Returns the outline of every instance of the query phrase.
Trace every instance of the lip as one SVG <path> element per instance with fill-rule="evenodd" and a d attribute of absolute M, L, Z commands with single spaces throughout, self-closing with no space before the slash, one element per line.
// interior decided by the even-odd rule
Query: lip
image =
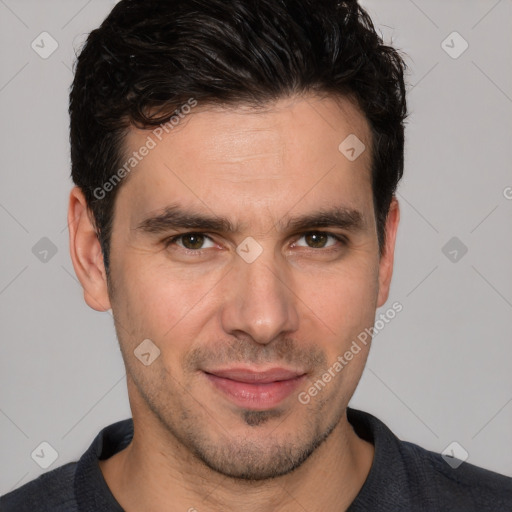
<path fill-rule="evenodd" d="M 220 377 L 240 382 L 249 383 L 268 383 L 293 379 L 304 374 L 304 372 L 295 371 L 279 367 L 271 368 L 263 371 L 251 370 L 253 369 L 238 367 L 240 368 L 232 368 L 207 371 L 206 373 Z"/>
<path fill-rule="evenodd" d="M 255 410 L 267 410 L 277 406 L 292 393 L 304 380 L 307 373 L 281 368 L 272 368 L 262 371 L 245 368 L 230 368 L 202 372 L 211 384 L 226 398 L 239 407 Z"/>

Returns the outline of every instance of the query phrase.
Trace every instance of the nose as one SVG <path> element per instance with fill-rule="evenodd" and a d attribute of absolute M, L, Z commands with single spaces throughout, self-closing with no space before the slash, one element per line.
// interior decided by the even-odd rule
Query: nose
<path fill-rule="evenodd" d="M 292 279 L 284 263 L 279 264 L 274 261 L 269 252 L 264 251 L 254 262 L 248 263 L 240 258 L 235 264 L 235 268 L 230 273 L 226 287 L 225 299 L 221 316 L 222 327 L 226 333 L 236 336 L 249 336 L 256 342 L 260 344 L 267 344 L 277 337 L 298 330 L 299 318 L 297 308 L 297 298 L 292 289 Z"/>

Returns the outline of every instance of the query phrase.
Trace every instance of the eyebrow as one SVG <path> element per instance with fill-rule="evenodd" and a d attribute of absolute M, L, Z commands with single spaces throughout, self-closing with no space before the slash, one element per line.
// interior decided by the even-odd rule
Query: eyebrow
<path fill-rule="evenodd" d="M 228 219 L 224 217 L 207 215 L 202 213 L 183 209 L 177 205 L 172 205 L 167 207 L 159 214 L 146 218 L 133 229 L 146 233 L 155 234 L 164 233 L 174 229 L 195 229 L 205 231 L 213 231 L 225 233 L 238 233 L 244 226 L 235 225 Z M 344 207 L 334 207 L 332 208 L 323 208 L 318 211 L 290 218 L 277 224 L 281 230 L 292 230 L 301 231 L 314 228 L 327 227 L 336 227 L 353 232 L 360 231 L 365 227 L 364 217 L 360 211 Z"/>

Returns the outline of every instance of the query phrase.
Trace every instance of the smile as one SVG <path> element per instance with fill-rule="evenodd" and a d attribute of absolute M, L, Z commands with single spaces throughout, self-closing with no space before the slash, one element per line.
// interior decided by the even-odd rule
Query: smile
<path fill-rule="evenodd" d="M 279 368 L 275 368 L 265 371 L 258 372 L 244 368 L 233 368 L 221 370 L 214 370 L 203 373 L 216 390 L 237 406 L 254 410 L 266 410 L 277 406 L 298 388 L 305 378 L 306 373 Z"/>

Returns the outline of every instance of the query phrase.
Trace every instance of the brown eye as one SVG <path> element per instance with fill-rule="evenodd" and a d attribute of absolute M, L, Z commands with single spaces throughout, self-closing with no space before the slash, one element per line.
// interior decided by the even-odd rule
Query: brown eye
<path fill-rule="evenodd" d="M 309 233 L 305 235 L 304 235 L 306 242 L 310 247 L 317 248 L 323 248 L 327 242 L 328 238 L 328 236 L 324 233 Z"/>
<path fill-rule="evenodd" d="M 318 231 L 314 231 L 303 234 L 299 240 L 305 239 L 305 244 L 296 244 L 302 247 L 307 247 L 315 249 L 320 249 L 329 248 L 335 246 L 337 242 L 343 244 L 344 242 L 343 238 L 339 236 L 335 235 L 331 233 Z M 335 241 L 333 243 L 329 243 L 329 238 Z"/>
<path fill-rule="evenodd" d="M 164 242 L 166 247 L 177 245 L 177 246 L 187 250 L 200 252 L 198 251 L 202 249 L 214 247 L 214 244 L 211 238 L 202 233 L 192 232 L 190 233 L 186 233 L 172 237 Z M 209 241 L 210 245 L 205 247 L 205 243 L 208 243 Z"/>
<path fill-rule="evenodd" d="M 201 248 L 204 242 L 205 237 L 201 234 L 195 233 L 189 233 L 191 234 L 182 235 L 181 237 L 182 241 L 182 245 L 187 249 L 196 250 Z"/>

